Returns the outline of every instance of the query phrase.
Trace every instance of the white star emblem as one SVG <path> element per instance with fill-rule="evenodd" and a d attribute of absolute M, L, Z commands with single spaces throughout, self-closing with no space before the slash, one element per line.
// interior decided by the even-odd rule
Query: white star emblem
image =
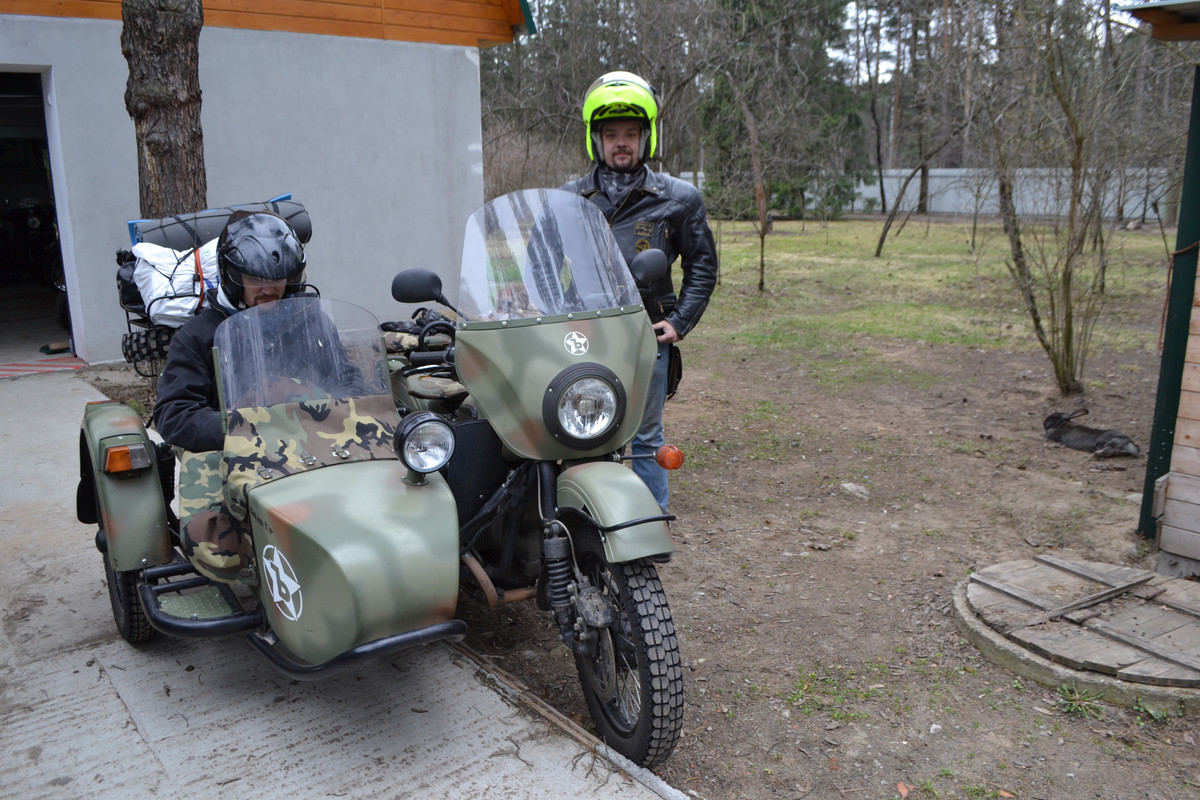
<path fill-rule="evenodd" d="M 588 351 L 589 345 L 587 337 L 583 334 L 573 330 L 564 337 L 564 345 L 568 353 L 578 356 L 583 355 Z"/>
<path fill-rule="evenodd" d="M 296 622 L 302 613 L 303 603 L 300 585 L 290 564 L 279 549 L 272 545 L 263 548 L 262 558 L 264 563 L 264 571 L 272 598 L 277 608 L 284 617 Z"/>

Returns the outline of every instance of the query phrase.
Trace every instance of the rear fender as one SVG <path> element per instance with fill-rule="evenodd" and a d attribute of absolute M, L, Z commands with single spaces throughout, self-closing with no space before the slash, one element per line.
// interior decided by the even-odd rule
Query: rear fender
<path fill-rule="evenodd" d="M 154 443 L 150 439 L 138 414 L 126 405 L 115 400 L 88 404 L 83 418 L 80 449 L 81 465 L 81 482 L 77 497 L 78 517 L 87 522 L 83 506 L 91 499 L 100 510 L 99 523 L 105 534 L 108 553 L 115 571 L 123 572 L 166 563 L 172 558 L 167 510 L 159 477 Z M 124 474 L 108 473 L 103 470 L 104 453 L 110 446 L 143 443 L 150 458 L 149 466 Z"/>
<path fill-rule="evenodd" d="M 615 462 L 588 462 L 567 468 L 559 476 L 557 486 L 557 504 L 560 509 L 571 507 L 580 508 L 604 527 L 616 526 L 631 520 L 662 516 L 662 511 L 650 491 L 639 477 L 629 469 Z M 600 534 L 609 563 L 621 563 L 641 558 L 672 553 L 673 549 L 666 521 L 659 519 Z"/>

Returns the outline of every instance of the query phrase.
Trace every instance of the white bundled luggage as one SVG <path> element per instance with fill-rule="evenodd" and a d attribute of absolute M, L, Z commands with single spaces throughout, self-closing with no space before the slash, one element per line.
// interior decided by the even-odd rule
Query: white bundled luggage
<path fill-rule="evenodd" d="M 131 249 L 137 259 L 134 275 L 134 281 L 140 293 L 147 312 L 154 324 L 178 328 L 198 311 L 203 302 L 206 289 L 217 286 L 220 281 L 216 255 L 217 239 L 214 238 L 197 248 L 179 251 L 146 242 L 138 242 Z"/>

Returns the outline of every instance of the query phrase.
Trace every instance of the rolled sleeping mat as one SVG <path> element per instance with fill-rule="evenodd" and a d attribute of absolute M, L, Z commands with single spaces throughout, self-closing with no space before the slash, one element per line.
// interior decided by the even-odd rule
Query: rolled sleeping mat
<path fill-rule="evenodd" d="M 199 247 L 218 236 L 232 213 L 239 210 L 256 211 L 267 211 L 277 214 L 288 222 L 301 242 L 306 244 L 311 236 L 311 223 L 308 212 L 300 202 L 290 199 L 290 194 L 270 201 L 210 209 L 158 219 L 133 220 L 128 223 L 131 244 L 146 242 L 179 251 L 184 251 Z"/>

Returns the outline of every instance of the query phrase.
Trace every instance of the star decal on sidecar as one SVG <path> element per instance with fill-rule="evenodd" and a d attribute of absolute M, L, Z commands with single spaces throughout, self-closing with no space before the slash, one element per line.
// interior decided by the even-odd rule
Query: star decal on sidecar
<path fill-rule="evenodd" d="M 280 613 L 289 620 L 298 621 L 303 609 L 303 601 L 299 582 L 291 565 L 279 549 L 272 545 L 263 548 L 264 571 L 272 599 Z"/>

